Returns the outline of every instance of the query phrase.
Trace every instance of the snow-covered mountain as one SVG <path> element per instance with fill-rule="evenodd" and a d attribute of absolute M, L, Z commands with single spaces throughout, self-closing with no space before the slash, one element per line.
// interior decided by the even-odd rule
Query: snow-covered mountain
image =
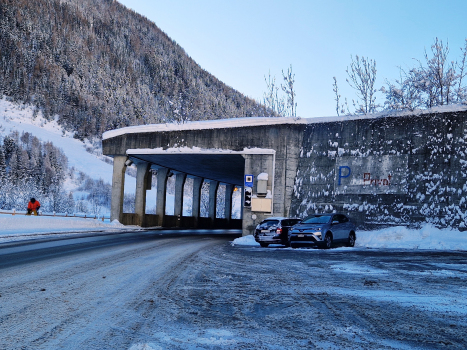
<path fill-rule="evenodd" d="M 275 116 L 274 112 L 223 83 L 202 68 L 177 44 L 152 22 L 115 1 L 91 0 L 52 0 L 12 1 L 0 0 L 0 42 L 2 62 L 0 73 L 0 95 L 5 94 L 14 100 L 30 103 L 40 109 L 47 118 L 54 115 L 60 115 L 58 122 L 82 140 L 89 137 L 100 137 L 104 131 L 132 125 L 142 125 L 165 122 L 261 116 Z"/>

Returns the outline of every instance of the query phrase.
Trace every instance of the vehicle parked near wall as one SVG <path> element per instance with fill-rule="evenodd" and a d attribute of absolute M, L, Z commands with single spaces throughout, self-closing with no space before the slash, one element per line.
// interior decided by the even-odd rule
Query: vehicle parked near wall
<path fill-rule="evenodd" d="M 264 220 L 256 227 L 254 236 L 256 242 L 260 243 L 261 247 L 266 247 L 270 244 L 281 244 L 286 246 L 290 246 L 289 237 L 289 231 L 291 227 L 299 223 L 302 220 L 298 218 L 276 217 L 271 217 Z"/>
<path fill-rule="evenodd" d="M 350 247 L 355 246 L 356 236 L 356 230 L 355 226 L 345 214 L 316 214 L 308 217 L 293 227 L 293 229 L 289 231 L 289 241 L 292 248 L 303 246 L 314 246 L 327 249 L 331 248 L 334 243 L 343 243 Z"/>

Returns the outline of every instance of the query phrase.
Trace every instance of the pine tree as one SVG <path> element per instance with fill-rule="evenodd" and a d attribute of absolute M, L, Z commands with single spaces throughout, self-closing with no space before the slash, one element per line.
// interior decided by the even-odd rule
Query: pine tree
<path fill-rule="evenodd" d="M 2 146 L 0 146 L 0 186 L 4 184 L 7 179 L 7 173 L 5 157 L 4 151 Z"/>
<path fill-rule="evenodd" d="M 4 209 L 7 201 L 6 195 L 7 191 L 7 179 L 8 181 L 7 175 L 5 158 L 4 151 L 2 146 L 0 146 L 0 209 Z"/>

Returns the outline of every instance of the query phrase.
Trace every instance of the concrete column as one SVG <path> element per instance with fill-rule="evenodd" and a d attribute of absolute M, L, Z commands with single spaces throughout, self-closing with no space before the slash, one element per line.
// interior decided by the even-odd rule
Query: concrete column
<path fill-rule="evenodd" d="M 184 173 L 176 173 L 175 188 L 174 209 L 174 216 L 178 217 L 177 223 L 177 227 L 180 227 L 181 223 L 181 217 L 183 213 L 183 191 L 186 178 L 187 175 Z"/>
<path fill-rule="evenodd" d="M 157 222 L 158 226 L 163 226 L 164 222 L 166 202 L 167 176 L 169 169 L 165 168 L 159 168 L 157 171 L 157 187 L 156 210 L 156 215 L 158 215 Z"/>
<path fill-rule="evenodd" d="M 146 193 L 149 173 L 150 165 L 149 163 L 139 163 L 136 165 L 137 169 L 136 183 L 135 200 L 135 212 L 138 216 L 138 226 L 144 226 L 145 217 L 146 199 Z"/>
<path fill-rule="evenodd" d="M 226 184 L 225 194 L 225 198 L 224 203 L 225 203 L 224 212 L 224 216 L 228 223 L 230 223 L 231 216 L 232 212 L 232 197 L 234 186 L 235 185 L 230 184 Z"/>
<path fill-rule="evenodd" d="M 217 190 L 219 185 L 219 181 L 210 180 L 209 195 L 209 217 L 211 220 L 211 226 L 215 225 L 214 224 L 214 221 L 216 217 L 217 197 Z"/>
<path fill-rule="evenodd" d="M 241 196 L 240 205 L 240 219 L 243 219 L 244 215 L 244 203 L 245 197 L 244 190 L 244 186 L 239 186 L 237 187 L 240 192 Z"/>
<path fill-rule="evenodd" d="M 244 174 L 252 174 L 254 177 L 253 196 L 256 194 L 257 184 L 257 177 L 259 174 L 264 172 L 268 174 L 268 180 L 267 189 L 270 190 L 273 196 L 272 207 L 272 212 L 254 212 L 249 208 L 243 207 L 242 214 L 243 212 L 242 223 L 243 230 L 242 234 L 245 235 L 253 234 L 256 224 L 257 223 L 274 214 L 277 209 L 275 207 L 277 200 L 274 200 L 282 194 L 274 189 L 275 163 L 275 154 L 246 154 L 248 155 L 243 155 L 245 159 L 245 165 Z M 279 215 L 283 215 L 281 211 L 278 211 Z M 244 189 L 241 194 L 244 195 Z M 244 201 L 242 200 L 242 206 Z"/>
<path fill-rule="evenodd" d="M 124 184 L 126 167 L 125 163 L 128 158 L 125 156 L 115 156 L 113 164 L 112 193 L 111 198 L 111 221 L 115 220 L 122 221 L 123 213 Z"/>
<path fill-rule="evenodd" d="M 193 189 L 192 210 L 192 216 L 195 218 L 194 223 L 195 228 L 199 227 L 198 226 L 198 220 L 200 216 L 201 196 L 201 190 L 204 180 L 203 178 L 195 177 L 193 180 Z"/>

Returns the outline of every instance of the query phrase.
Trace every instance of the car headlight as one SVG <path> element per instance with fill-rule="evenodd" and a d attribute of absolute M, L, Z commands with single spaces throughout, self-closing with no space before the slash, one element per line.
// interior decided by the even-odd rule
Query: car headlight
<path fill-rule="evenodd" d="M 315 231 L 317 232 L 313 232 L 313 236 L 314 235 L 318 237 L 321 237 L 322 234 L 321 231 Z"/>

